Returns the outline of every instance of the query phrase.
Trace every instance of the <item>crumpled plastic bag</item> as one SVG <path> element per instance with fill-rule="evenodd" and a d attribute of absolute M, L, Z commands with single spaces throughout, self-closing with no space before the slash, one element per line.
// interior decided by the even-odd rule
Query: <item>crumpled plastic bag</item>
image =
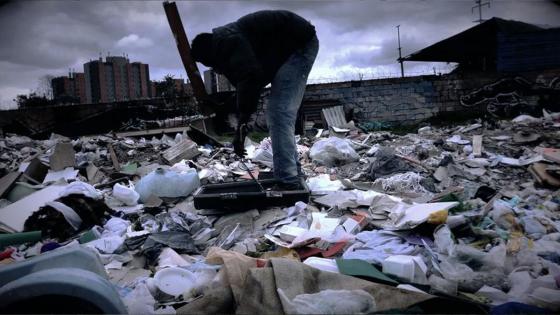
<path fill-rule="evenodd" d="M 104 226 L 105 231 L 104 229 L 102 236 L 102 237 L 106 236 L 115 235 L 122 236 L 126 233 L 127 229 L 131 224 L 131 222 L 117 217 L 112 217 L 112 218 L 108 220 Z"/>
<path fill-rule="evenodd" d="M 310 149 L 310 156 L 313 161 L 328 166 L 342 165 L 359 160 L 359 156 L 351 145 L 350 140 L 334 137 L 330 137 L 328 138 L 317 141 Z"/>
<path fill-rule="evenodd" d="M 401 159 L 395 156 L 396 152 L 392 148 L 384 147 L 379 147 L 377 151 L 373 155 L 375 159 L 371 163 L 368 170 L 369 177 L 373 180 L 391 175 L 397 173 L 404 173 L 415 169 Z"/>
<path fill-rule="evenodd" d="M 318 176 L 307 179 L 307 184 L 311 192 L 317 194 L 321 194 L 334 191 L 343 190 L 344 186 L 340 180 L 335 180 L 331 181 L 329 174 L 323 174 Z"/>
<path fill-rule="evenodd" d="M 67 196 L 73 194 L 81 194 L 85 196 L 89 197 L 93 199 L 101 199 L 104 195 L 96 189 L 91 185 L 87 183 L 79 181 L 76 181 L 71 183 L 61 192 L 60 197 Z"/>
<path fill-rule="evenodd" d="M 283 307 L 286 314 L 369 314 L 376 311 L 377 307 L 374 298 L 367 292 L 363 290 L 325 290 L 312 294 L 302 294 L 295 296 L 291 302 L 282 289 L 278 289 L 278 293 Z"/>
<path fill-rule="evenodd" d="M 356 237 L 357 241 L 348 248 L 344 253 L 342 257 L 345 259 L 361 259 L 367 261 L 367 262 L 381 265 L 384 260 L 390 256 L 395 255 L 411 255 L 415 253 L 416 249 L 413 245 L 407 242 L 395 233 L 381 230 L 376 230 L 374 231 L 364 231 L 357 234 Z"/>
<path fill-rule="evenodd" d="M 285 208 L 283 209 L 287 214 L 288 217 L 299 215 L 303 213 L 307 206 L 307 204 L 303 202 L 299 201 L 297 202 L 296 202 L 294 206 Z"/>
<path fill-rule="evenodd" d="M 138 201 L 140 197 L 140 195 L 136 192 L 134 187 L 132 183 L 130 183 L 130 186 L 126 186 L 119 183 L 116 183 L 113 188 L 113 197 L 120 201 L 126 205 L 129 206 L 133 206 L 138 204 Z"/>
<path fill-rule="evenodd" d="M 185 173 L 189 171 L 191 169 L 184 159 L 179 162 L 176 163 L 168 170 L 173 171 L 179 173 Z"/>
<path fill-rule="evenodd" d="M 492 218 L 496 223 L 500 227 L 505 230 L 510 230 L 514 226 L 518 224 L 512 209 L 511 208 L 510 204 L 502 200 L 496 200 L 493 204 L 493 209 L 490 213 Z"/>
<path fill-rule="evenodd" d="M 466 282 L 474 276 L 474 271 L 469 267 L 467 265 L 455 262 L 449 262 L 447 258 L 442 258 L 439 264 L 440 269 L 444 278 L 448 280 L 451 280 L 459 282 Z"/>
<path fill-rule="evenodd" d="M 453 235 L 451 231 L 447 225 L 440 225 L 435 229 L 434 234 L 434 242 L 436 246 L 438 253 L 444 254 L 453 257 L 455 254 L 455 242 L 453 239 Z"/>
<path fill-rule="evenodd" d="M 124 237 L 114 235 L 109 236 L 94 240 L 83 245 L 93 248 L 97 249 L 101 254 L 111 254 L 116 252 L 124 243 Z"/>
<path fill-rule="evenodd" d="M 157 261 L 161 252 L 165 247 L 169 247 L 175 250 L 179 253 L 194 254 L 198 254 L 198 253 L 193 240 L 189 233 L 172 231 L 165 231 L 161 232 L 155 233 L 149 235 L 144 243 L 141 247 L 141 252 L 146 258 L 147 264 L 151 266 L 157 264 Z"/>
<path fill-rule="evenodd" d="M 208 168 L 202 169 L 198 174 L 200 180 L 207 179 L 210 183 L 224 182 L 224 177 L 228 176 L 230 172 L 229 168 L 218 162 L 214 162 L 207 166 Z"/>
<path fill-rule="evenodd" d="M 145 283 L 139 283 L 134 289 L 134 290 L 124 297 L 123 301 L 128 310 L 128 314 L 176 314 L 174 307 L 168 306 L 155 310 L 154 307 L 157 301 L 154 299 Z"/>
<path fill-rule="evenodd" d="M 271 138 L 266 136 L 256 148 L 252 148 L 252 150 L 247 150 L 247 158 L 251 159 L 255 162 L 259 162 L 269 167 L 273 167 L 273 154 Z M 247 146 L 247 140 L 246 142 L 246 148 Z"/>

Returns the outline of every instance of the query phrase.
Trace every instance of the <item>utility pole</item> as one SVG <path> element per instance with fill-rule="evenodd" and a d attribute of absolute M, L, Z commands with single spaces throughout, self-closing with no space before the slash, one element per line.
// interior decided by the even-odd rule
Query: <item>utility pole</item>
<path fill-rule="evenodd" d="M 479 14 L 479 19 L 472 22 L 478 23 L 477 22 L 480 24 L 486 20 L 482 19 L 482 7 L 484 6 L 488 6 L 486 7 L 490 8 L 490 2 L 488 2 L 482 3 L 482 0 L 475 0 L 476 5 L 471 8 L 471 13 L 474 13 L 474 9 L 477 8 L 478 8 Z"/>
<path fill-rule="evenodd" d="M 401 70 L 401 77 L 404 77 L 404 69 L 402 56 L 401 51 L 400 34 L 400 25 L 397 25 L 396 28 L 397 28 L 398 36 L 398 44 L 399 58 L 398 60 L 400 64 Z"/>

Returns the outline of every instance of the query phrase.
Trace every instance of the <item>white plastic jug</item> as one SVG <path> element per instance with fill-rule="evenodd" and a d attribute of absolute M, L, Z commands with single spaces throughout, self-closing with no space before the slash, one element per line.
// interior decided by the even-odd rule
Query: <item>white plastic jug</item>
<path fill-rule="evenodd" d="M 178 172 L 163 170 L 165 169 L 158 168 L 141 179 L 137 184 L 135 188 L 138 193 L 139 193 L 141 202 L 146 202 L 151 195 L 154 195 L 160 197 L 184 197 L 189 195 L 200 186 L 200 181 L 197 173 L 195 169 L 191 169 L 185 172 L 178 173 Z"/>

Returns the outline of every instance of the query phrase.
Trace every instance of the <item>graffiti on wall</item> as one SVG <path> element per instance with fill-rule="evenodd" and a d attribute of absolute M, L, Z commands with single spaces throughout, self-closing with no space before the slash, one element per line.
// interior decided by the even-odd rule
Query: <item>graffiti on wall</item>
<path fill-rule="evenodd" d="M 556 77 L 547 82 L 539 78 L 533 83 L 520 76 L 512 78 L 504 78 L 492 83 L 483 86 L 467 94 L 460 97 L 460 102 L 463 107 L 477 107 L 486 108 L 489 114 L 496 117 L 510 117 L 522 113 L 531 113 L 544 107 L 560 105 L 559 101 L 560 91 L 560 78 Z M 528 100 L 537 100 L 536 103 Z"/>

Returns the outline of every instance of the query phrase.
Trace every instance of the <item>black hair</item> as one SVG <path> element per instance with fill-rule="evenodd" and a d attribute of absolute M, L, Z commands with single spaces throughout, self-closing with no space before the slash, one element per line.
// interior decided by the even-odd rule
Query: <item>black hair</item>
<path fill-rule="evenodd" d="M 213 35 L 210 33 L 199 33 L 193 40 L 191 46 L 191 53 L 194 60 L 202 63 L 206 66 L 213 67 L 212 56 L 213 55 L 212 48 L 212 43 Z"/>

